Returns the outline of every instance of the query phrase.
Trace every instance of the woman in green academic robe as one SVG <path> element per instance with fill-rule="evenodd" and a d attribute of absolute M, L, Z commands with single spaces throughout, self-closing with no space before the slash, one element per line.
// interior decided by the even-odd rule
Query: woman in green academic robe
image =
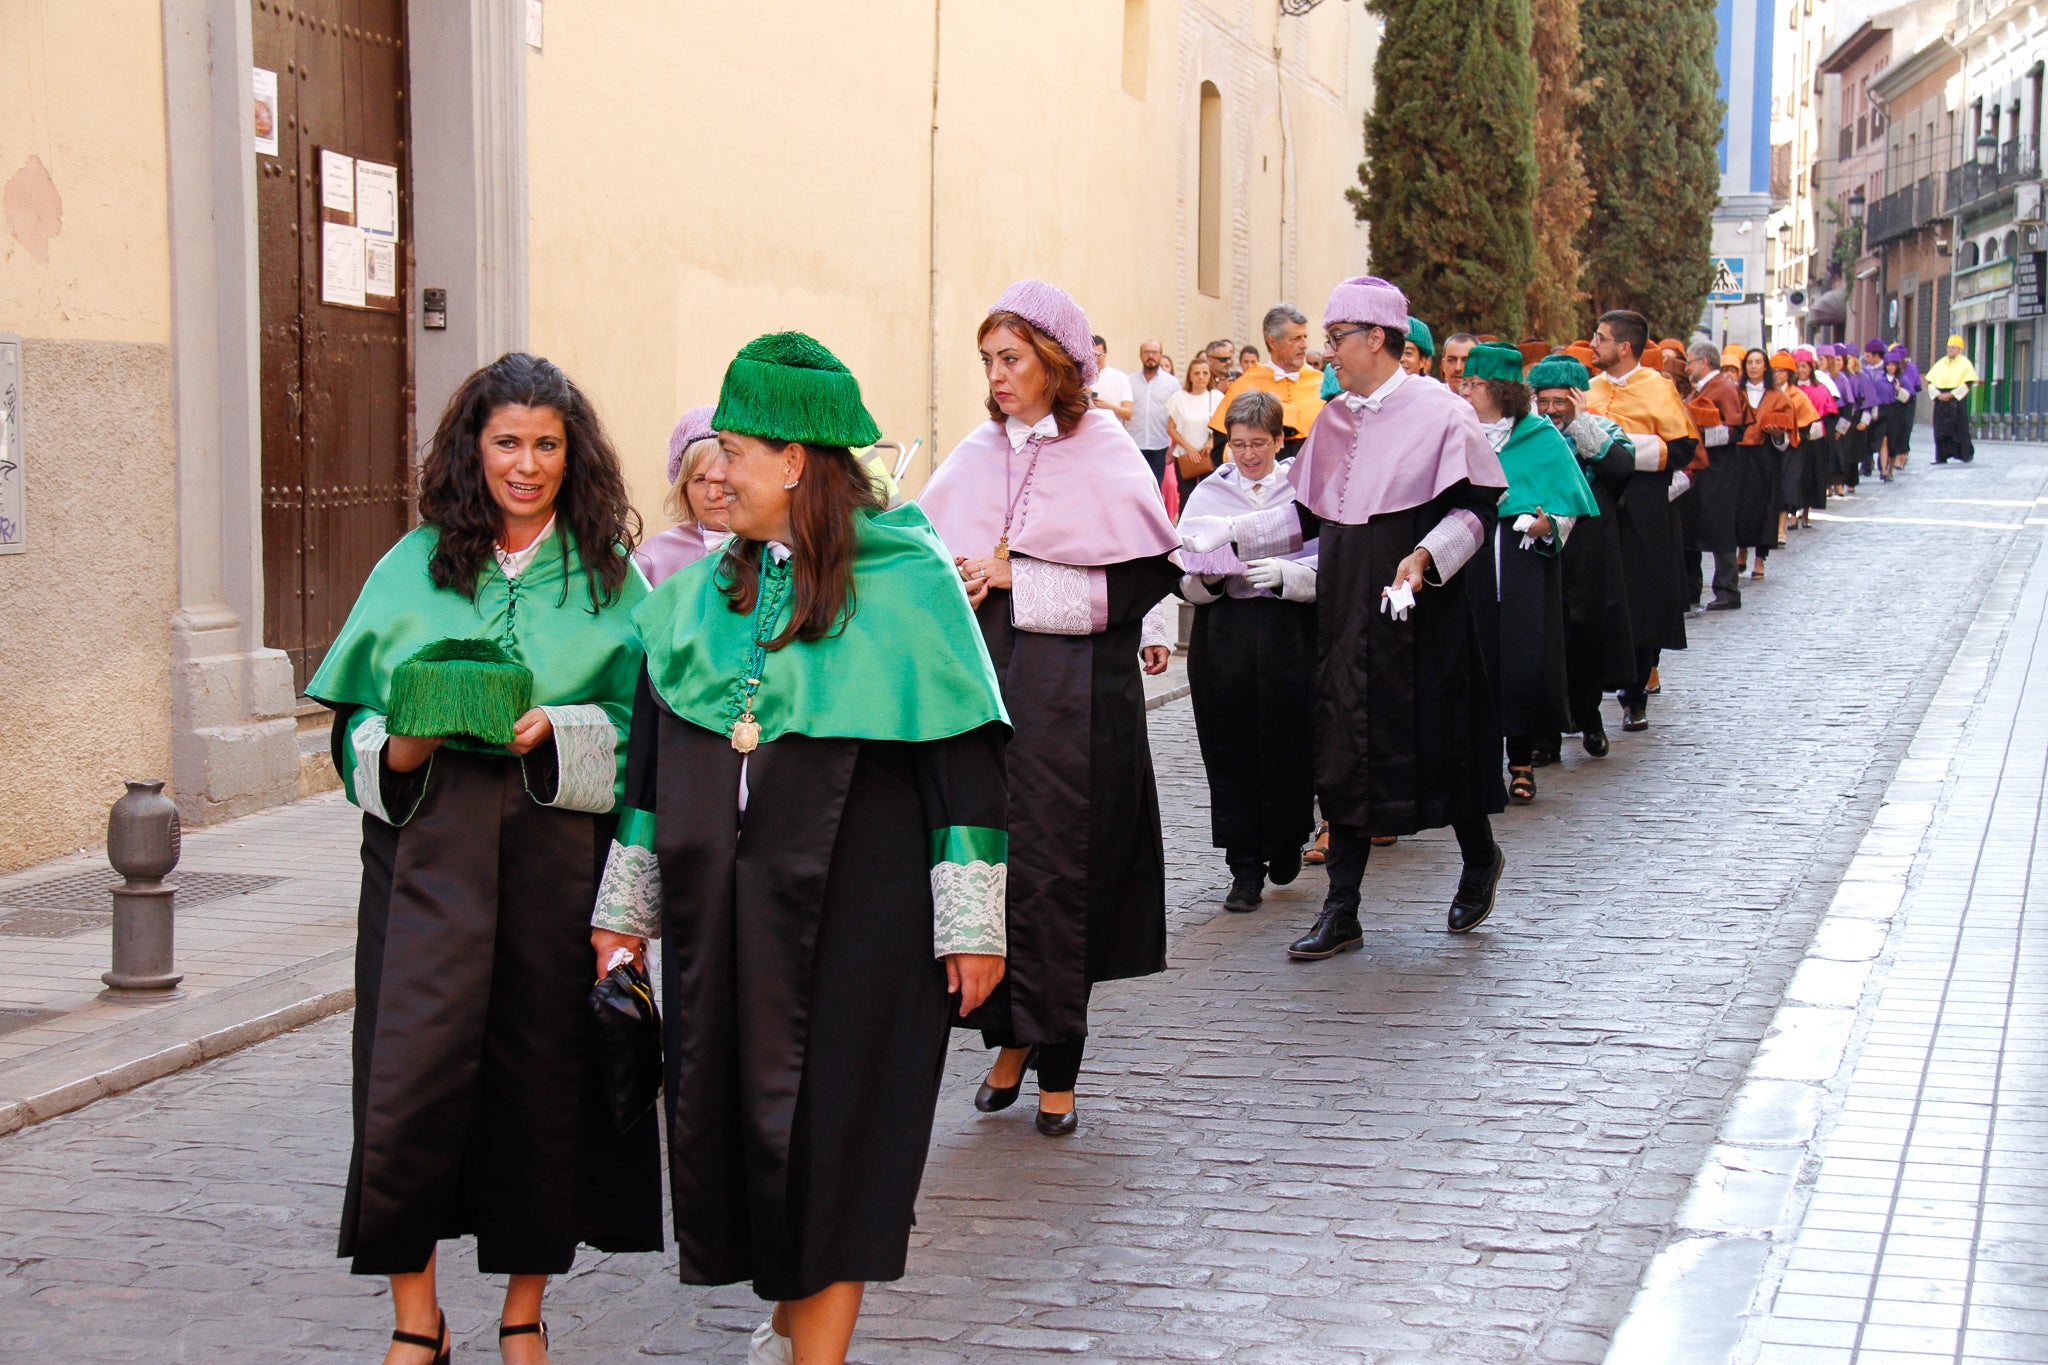
<path fill-rule="evenodd" d="M 836 1365 L 844 1359 L 866 1282 L 902 1277 L 951 1020 L 980 1006 L 1005 972 L 1007 805 L 1003 755 L 1010 729 L 993 668 L 947 552 L 919 507 L 884 509 L 874 483 L 849 451 L 880 439 L 853 377 L 823 345 L 797 332 L 752 341 L 729 366 L 713 424 L 720 445 L 705 474 L 725 495 L 733 540 L 665 580 L 635 615 L 648 654 L 634 708 L 623 814 L 592 919 L 597 968 L 661 935 L 670 1174 L 680 1278 L 691 1285 L 746 1281 L 776 1308 L 754 1335 L 750 1361 Z"/>
<path fill-rule="evenodd" d="M 509 1275 L 500 1346 L 510 1365 L 546 1361 L 540 1309 L 547 1276 L 568 1271 L 579 1243 L 614 1252 L 661 1249 L 657 1129 L 651 1113 L 625 1133 L 616 1132 L 589 1056 L 587 919 L 614 828 L 633 687 L 643 661 L 630 615 L 648 590 L 627 556 L 636 527 L 616 455 L 584 395 L 549 361 L 514 353 L 473 374 L 450 399 L 421 470 L 421 520 L 378 564 L 307 691 L 334 710 L 332 752 L 350 798 L 365 813 L 354 1045 L 354 1140 L 339 1245 L 357 1273 L 390 1276 L 397 1327 L 386 1365 L 446 1362 L 449 1341 L 434 1287 L 437 1241 L 473 1233 L 483 1273 Z M 532 674 L 532 701 L 507 745 L 389 733 L 393 672 L 423 646 L 446 639 L 489 639 Z"/>

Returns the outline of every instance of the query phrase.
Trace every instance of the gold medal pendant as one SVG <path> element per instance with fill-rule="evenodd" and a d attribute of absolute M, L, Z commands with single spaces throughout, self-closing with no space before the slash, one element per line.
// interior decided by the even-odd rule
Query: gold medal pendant
<path fill-rule="evenodd" d="M 742 754 L 749 754 L 759 747 L 761 728 L 749 708 L 739 720 L 735 721 L 730 732 L 730 741 L 734 750 Z"/>
<path fill-rule="evenodd" d="M 1006 535 L 999 539 L 994 548 L 993 553 L 994 557 L 999 560 L 1006 560 L 1010 558 L 1010 553 L 1008 541 Z"/>

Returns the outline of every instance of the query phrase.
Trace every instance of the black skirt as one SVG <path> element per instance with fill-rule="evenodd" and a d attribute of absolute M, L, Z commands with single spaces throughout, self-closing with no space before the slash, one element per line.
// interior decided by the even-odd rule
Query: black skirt
<path fill-rule="evenodd" d="M 592 905 L 615 820 L 540 806 L 526 793 L 519 763 L 442 748 L 433 758 L 415 814 L 400 828 L 365 815 L 354 1031 L 354 1142 L 338 1246 L 356 1273 L 386 1275 L 421 1271 L 438 1240 L 476 1234 L 479 1270 L 487 1274 L 559 1274 L 570 1269 L 578 1243 L 612 1252 L 661 1250 L 658 1130 L 652 1111 L 625 1135 L 615 1132 L 594 1065 L 587 999 L 595 973 L 589 938 Z"/>
<path fill-rule="evenodd" d="M 1754 445 L 1737 445 L 1730 448 L 1734 484 L 1732 495 L 1734 544 L 1739 548 L 1761 548 L 1767 551 L 1775 547 L 1777 538 L 1776 517 L 1780 505 L 1779 494 L 1782 460 L 1780 452 L 1766 440 Z"/>
<path fill-rule="evenodd" d="M 1466 571 L 1472 574 L 1472 602 L 1488 672 L 1494 682 L 1500 729 L 1506 737 L 1538 736 L 1572 728 L 1567 700 L 1561 563 L 1558 556 L 1520 547 L 1521 536 L 1504 520 L 1496 525 L 1492 539 Z"/>
<path fill-rule="evenodd" d="M 1316 613 L 1314 606 L 1267 598 L 1224 598 L 1196 609 L 1188 660 L 1191 702 L 1210 793 L 1212 841 L 1216 847 L 1269 860 L 1299 851 L 1313 831 L 1313 782 L 1312 771 Z"/>
<path fill-rule="evenodd" d="M 1667 471 L 1640 471 L 1631 476 L 1618 504 L 1618 518 L 1627 578 L 1633 640 L 1639 653 L 1655 649 L 1681 649 L 1686 648 L 1685 605 L 1681 516 L 1669 496 L 1673 472 Z M 1673 442 L 1672 466 L 1679 468 L 1690 461 L 1694 442 Z"/>

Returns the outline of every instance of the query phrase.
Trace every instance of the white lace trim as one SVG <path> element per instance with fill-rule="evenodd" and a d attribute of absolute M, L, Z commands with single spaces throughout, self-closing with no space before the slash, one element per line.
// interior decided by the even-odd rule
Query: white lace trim
<path fill-rule="evenodd" d="M 1161 599 L 1144 617 L 1141 626 L 1141 648 L 1156 646 L 1171 648 L 1174 643 L 1173 633 L 1169 626 L 1167 599 Z"/>
<path fill-rule="evenodd" d="M 958 953 L 1006 955 L 1007 932 L 1006 909 L 1007 864 L 976 860 L 963 864 L 944 861 L 933 866 L 930 873 L 934 907 L 934 955 L 940 957 Z"/>
<path fill-rule="evenodd" d="M 350 735 L 350 744 L 356 757 L 353 784 L 354 801 L 365 813 L 389 824 L 395 824 L 385 806 L 381 786 L 383 753 L 388 737 L 386 717 L 374 713 L 366 716 L 355 726 Z"/>
<path fill-rule="evenodd" d="M 1012 559 L 1012 621 L 1016 629 L 1054 635 L 1090 635 L 1095 629 L 1091 576 L 1101 570 L 1018 557 Z"/>
<path fill-rule="evenodd" d="M 617 754 L 619 735 L 601 705 L 542 706 L 552 725 L 558 774 L 555 798 L 543 804 L 556 808 L 598 814 L 608 813 L 614 806 L 617 777 Z"/>
<path fill-rule="evenodd" d="M 1288 553 L 1300 549 L 1303 543 L 1301 524 L 1294 503 L 1289 503 L 1232 518 L 1234 537 L 1239 558 L 1245 561 Z"/>
<path fill-rule="evenodd" d="M 612 842 L 598 891 L 591 923 L 594 927 L 633 937 L 658 938 L 663 886 L 657 857 L 651 849 Z"/>

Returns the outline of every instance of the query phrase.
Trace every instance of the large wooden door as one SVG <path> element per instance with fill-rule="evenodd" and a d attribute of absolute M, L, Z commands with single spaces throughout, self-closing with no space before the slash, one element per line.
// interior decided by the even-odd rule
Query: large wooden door
<path fill-rule="evenodd" d="M 289 652 L 302 691 L 336 635 L 372 566 L 409 525 L 411 398 L 408 291 L 411 226 L 404 0 L 252 0 L 255 67 L 276 77 L 275 156 L 257 149 L 261 334 L 263 533 L 266 644 Z M 366 165 L 364 189 L 396 183 L 395 239 L 373 259 L 361 305 L 334 301 L 351 295 L 322 274 L 325 258 L 338 244 L 365 253 L 367 238 L 332 234 L 328 225 L 370 219 L 371 192 L 346 213 L 323 197 L 323 150 Z"/>

